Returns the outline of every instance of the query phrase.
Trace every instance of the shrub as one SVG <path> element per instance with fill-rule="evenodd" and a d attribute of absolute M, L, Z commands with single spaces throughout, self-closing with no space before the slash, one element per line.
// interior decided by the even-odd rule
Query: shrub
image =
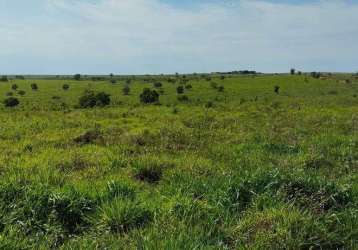
<path fill-rule="evenodd" d="M 278 93 L 279 95 L 280 87 L 276 85 L 275 87 L 274 85 L 274 91 L 277 95 Z"/>
<path fill-rule="evenodd" d="M 26 94 L 26 92 L 22 90 L 19 90 L 17 93 L 22 96 Z"/>
<path fill-rule="evenodd" d="M 62 88 L 65 92 L 66 91 L 70 88 L 70 85 L 68 84 L 63 84 Z"/>
<path fill-rule="evenodd" d="M 32 83 L 31 85 L 31 89 L 36 91 L 37 89 L 38 91 L 38 85 L 36 83 Z"/>
<path fill-rule="evenodd" d="M 192 89 L 192 85 L 191 84 L 187 84 L 185 87 L 185 89 Z"/>
<path fill-rule="evenodd" d="M 184 87 L 182 86 L 178 86 L 176 90 L 178 94 L 183 94 L 184 92 Z"/>
<path fill-rule="evenodd" d="M 206 108 L 210 108 L 214 107 L 214 103 L 212 101 L 208 101 L 205 105 Z"/>
<path fill-rule="evenodd" d="M 127 233 L 131 230 L 140 228 L 146 225 L 153 220 L 153 213 L 148 209 L 137 203 L 120 200 L 116 200 L 109 204 L 104 205 L 101 210 L 100 217 L 100 225 L 113 233 Z"/>
<path fill-rule="evenodd" d="M 186 102 L 190 100 L 189 99 L 188 96 L 184 95 L 180 95 L 179 97 L 178 95 L 178 99 L 177 97 L 178 101 L 182 102 Z"/>
<path fill-rule="evenodd" d="M 124 95 L 129 95 L 130 93 L 130 87 L 127 85 L 123 87 L 122 91 Z"/>
<path fill-rule="evenodd" d="M 217 89 L 218 87 L 216 82 L 211 82 L 210 85 L 212 88 Z"/>
<path fill-rule="evenodd" d="M 100 92 L 96 93 L 93 91 L 88 90 L 80 97 L 79 102 L 79 104 L 81 108 L 92 108 L 96 106 L 104 107 L 110 104 L 110 95 L 105 93 L 106 92 Z"/>
<path fill-rule="evenodd" d="M 3 102 L 6 107 L 14 107 L 18 105 L 19 105 L 19 100 L 17 98 L 13 97 L 10 97 L 6 98 Z"/>
<path fill-rule="evenodd" d="M 7 91 L 6 96 L 13 96 L 13 92 L 8 92 Z"/>
<path fill-rule="evenodd" d="M 162 87 L 162 83 L 158 82 L 155 82 L 154 85 L 155 88 L 161 88 Z"/>
<path fill-rule="evenodd" d="M 12 84 L 11 89 L 16 91 L 18 89 L 18 85 L 16 84 Z"/>
<path fill-rule="evenodd" d="M 149 103 L 153 103 L 158 102 L 159 98 L 159 94 L 154 90 L 150 90 L 149 88 L 145 88 L 140 96 L 140 102 L 148 104 Z"/>
<path fill-rule="evenodd" d="M 102 138 L 102 134 L 100 130 L 96 129 L 88 131 L 81 135 L 75 138 L 74 141 L 75 143 L 83 145 L 93 143 L 98 140 Z"/>
<path fill-rule="evenodd" d="M 224 88 L 225 90 L 224 85 L 223 87 L 222 85 L 218 87 L 218 91 L 220 92 L 224 92 Z"/>
<path fill-rule="evenodd" d="M 110 82 L 110 83 L 115 84 L 117 81 L 115 79 L 111 79 Z"/>

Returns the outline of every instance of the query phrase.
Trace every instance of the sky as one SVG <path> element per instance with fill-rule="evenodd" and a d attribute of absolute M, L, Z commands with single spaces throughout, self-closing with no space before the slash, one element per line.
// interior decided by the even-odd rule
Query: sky
<path fill-rule="evenodd" d="M 195 0 L 18 0 L 0 0 L 0 74 L 110 74 L 143 74 L 208 72 L 242 70 L 248 69 L 263 72 L 288 72 L 291 67 L 303 71 L 358 72 L 358 0 Z"/>

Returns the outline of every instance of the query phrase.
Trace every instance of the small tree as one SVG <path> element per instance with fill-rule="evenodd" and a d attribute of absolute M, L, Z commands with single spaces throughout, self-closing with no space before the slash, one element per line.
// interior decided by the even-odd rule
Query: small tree
<path fill-rule="evenodd" d="M 92 108 L 96 106 L 100 106 L 101 107 L 106 106 L 110 104 L 110 95 L 103 92 L 95 93 L 94 91 L 88 90 L 84 92 L 84 94 L 80 97 L 79 102 L 79 106 L 82 108 Z"/>
<path fill-rule="evenodd" d="M 223 87 L 222 85 L 218 87 L 218 91 L 220 92 L 224 92 L 224 88 L 225 90 L 224 85 Z"/>
<path fill-rule="evenodd" d="M 162 87 L 162 83 L 160 82 L 155 82 L 154 85 L 155 88 L 161 88 Z"/>
<path fill-rule="evenodd" d="M 218 87 L 216 82 L 211 82 L 210 85 L 212 88 L 217 89 L 217 87 Z"/>
<path fill-rule="evenodd" d="M 18 103 L 20 103 L 18 99 L 14 97 L 10 97 L 6 98 L 3 102 L 5 106 L 6 107 L 14 107 L 18 105 L 20 104 Z"/>
<path fill-rule="evenodd" d="M 187 84 L 186 86 L 185 84 L 185 89 L 192 89 L 192 85 L 191 84 Z"/>
<path fill-rule="evenodd" d="M 154 103 L 159 101 L 159 94 L 154 90 L 150 90 L 149 88 L 145 88 L 140 96 L 140 100 L 142 103 L 146 103 L 146 104 L 150 103 Z"/>
<path fill-rule="evenodd" d="M 123 94 L 125 95 L 129 95 L 130 93 L 130 87 L 127 85 L 125 85 L 122 90 Z"/>
<path fill-rule="evenodd" d="M 274 88 L 274 92 L 277 94 L 279 94 L 280 88 L 280 87 L 276 85 Z"/>
<path fill-rule="evenodd" d="M 182 86 L 178 86 L 177 89 L 176 88 L 178 94 L 183 94 L 184 92 L 184 87 Z"/>
<path fill-rule="evenodd" d="M 81 79 L 81 75 L 79 74 L 75 74 L 74 77 L 75 80 L 79 81 Z"/>
<path fill-rule="evenodd" d="M 63 88 L 64 91 L 67 91 L 70 87 L 70 85 L 68 84 L 63 84 L 62 88 Z"/>
<path fill-rule="evenodd" d="M 11 89 L 16 91 L 18 89 L 18 85 L 16 84 L 12 84 Z"/>
<path fill-rule="evenodd" d="M 290 71 L 291 75 L 295 75 L 295 69 L 293 67 Z"/>
<path fill-rule="evenodd" d="M 38 90 L 38 85 L 36 83 L 32 83 L 31 85 L 31 89 L 35 91 Z"/>

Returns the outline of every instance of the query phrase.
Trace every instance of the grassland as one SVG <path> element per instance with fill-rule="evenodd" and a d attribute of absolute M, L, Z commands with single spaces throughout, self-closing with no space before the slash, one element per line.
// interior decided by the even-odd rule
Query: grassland
<path fill-rule="evenodd" d="M 199 76 L 186 76 L 193 88 L 184 90 L 190 101 L 180 102 L 176 90 L 182 76 L 172 77 L 176 82 L 168 82 L 166 76 L 134 77 L 130 84 L 131 94 L 126 96 L 121 93 L 127 79 L 119 76 L 114 84 L 107 79 L 100 81 L 47 78 L 43 79 L 12 80 L 0 83 L 0 95 L 5 99 L 9 90 L 19 99 L 20 105 L 13 108 L 0 106 L 0 249 L 271 249 L 358 249 L 358 79 L 350 75 L 333 75 L 321 80 L 303 75 L 260 75 L 252 76 L 232 75 L 224 79 L 212 75 L 210 80 Z M 81 109 L 77 107 L 79 97 L 87 89 L 111 93 L 111 105 L 105 108 Z M 146 105 L 139 103 L 139 95 L 145 86 L 154 89 L 153 82 L 163 83 L 160 104 Z M 225 87 L 223 93 L 212 87 L 212 82 Z M 36 82 L 39 90 L 31 90 L 30 84 Z M 61 88 L 66 82 L 71 86 L 66 92 Z M 13 83 L 19 85 L 17 91 L 10 90 Z M 16 95 L 18 89 L 26 92 L 23 96 Z M 274 92 L 275 85 L 280 87 L 278 94 Z"/>

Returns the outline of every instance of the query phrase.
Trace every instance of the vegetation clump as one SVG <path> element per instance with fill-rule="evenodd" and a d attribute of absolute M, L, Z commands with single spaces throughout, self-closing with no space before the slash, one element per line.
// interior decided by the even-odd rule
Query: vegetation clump
<path fill-rule="evenodd" d="M 158 102 L 159 100 L 159 94 L 154 90 L 148 89 L 150 88 L 145 88 L 141 94 L 140 95 L 140 99 L 141 103 L 147 104 L 154 103 Z"/>
<path fill-rule="evenodd" d="M 79 106 L 82 108 L 88 108 L 101 107 L 108 106 L 110 103 L 111 102 L 110 95 L 104 92 L 96 92 L 89 90 L 88 90 L 84 92 L 84 93 L 79 99 Z"/>
<path fill-rule="evenodd" d="M 10 97 L 6 98 L 3 102 L 6 108 L 7 107 L 14 107 L 19 105 L 20 103 L 18 99 L 14 97 Z"/>

